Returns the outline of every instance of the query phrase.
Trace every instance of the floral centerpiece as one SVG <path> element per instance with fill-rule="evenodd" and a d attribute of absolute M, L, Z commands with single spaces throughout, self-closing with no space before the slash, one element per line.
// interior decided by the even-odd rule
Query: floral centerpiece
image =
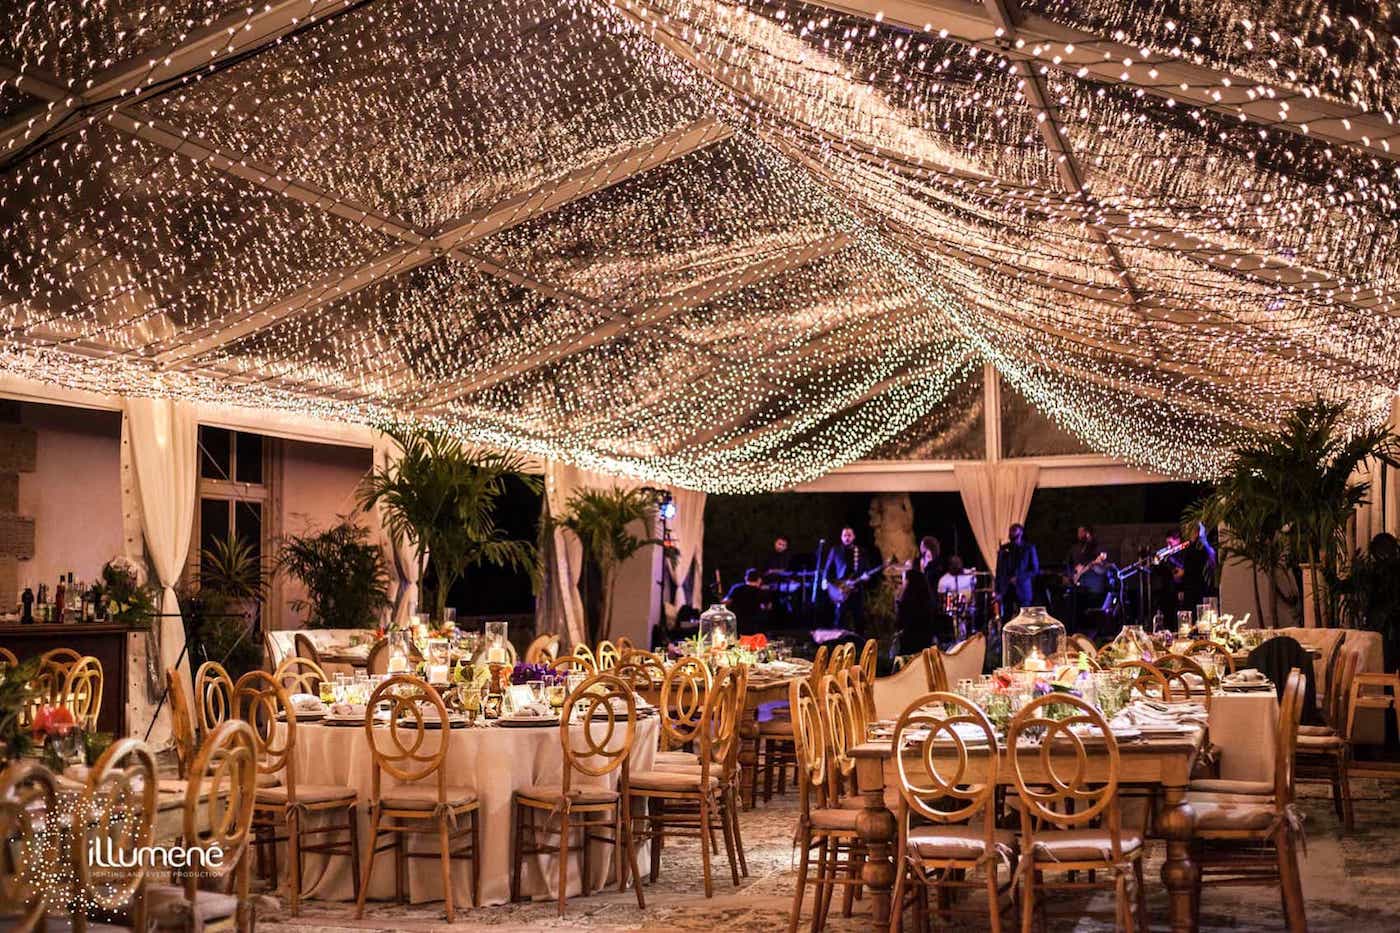
<path fill-rule="evenodd" d="M 153 589 L 146 583 L 144 570 L 136 563 L 123 556 L 117 556 L 107 562 L 102 569 L 100 582 L 94 587 L 96 591 L 96 605 L 101 613 L 111 621 L 124 624 L 148 622 L 155 612 L 155 599 Z"/>
<path fill-rule="evenodd" d="M 534 663 L 518 662 L 511 671 L 510 680 L 511 685 L 524 685 L 532 681 L 539 681 L 547 685 L 564 681 L 564 676 L 548 665 Z"/>

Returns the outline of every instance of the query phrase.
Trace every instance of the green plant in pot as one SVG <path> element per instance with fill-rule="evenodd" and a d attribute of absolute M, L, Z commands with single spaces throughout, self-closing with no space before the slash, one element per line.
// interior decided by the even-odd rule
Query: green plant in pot
<path fill-rule="evenodd" d="M 261 665 L 262 655 L 258 640 L 250 635 L 252 618 L 259 615 L 268 593 L 268 570 L 256 547 L 244 537 L 231 532 L 225 537 L 214 541 L 201 551 L 200 571 L 196 585 L 182 596 L 181 604 L 189 618 L 189 627 L 198 633 L 204 659 L 222 662 L 234 678 Z"/>
<path fill-rule="evenodd" d="M 613 489 L 582 488 L 573 493 L 567 501 L 565 514 L 552 523 L 572 534 L 582 544 L 585 554 L 597 571 L 600 582 L 595 616 L 589 620 L 591 643 L 611 638 L 617 581 L 622 564 L 646 546 L 663 545 L 662 540 L 652 535 L 639 536 L 632 531 L 639 526 L 649 532 L 655 527 L 657 511 L 653 493 L 642 489 Z M 585 589 L 584 604 L 588 607 L 596 601 L 589 598 L 590 574 L 580 576 Z"/>
<path fill-rule="evenodd" d="M 1336 581 L 1345 552 L 1345 533 L 1356 508 L 1368 502 L 1370 483 L 1355 478 L 1359 470 L 1374 459 L 1397 464 L 1397 437 L 1384 425 L 1362 430 L 1348 430 L 1343 405 L 1319 400 L 1292 410 L 1277 431 L 1267 432 L 1237 451 L 1213 492 L 1194 507 L 1191 514 L 1209 523 L 1226 526 L 1225 548 L 1272 576 L 1279 568 L 1306 578 L 1309 609 L 1319 625 L 1334 626 L 1338 620 L 1338 602 L 1332 595 L 1324 596 L 1325 584 Z"/>
<path fill-rule="evenodd" d="M 442 620 L 450 588 L 472 567 L 490 565 L 535 574 L 538 556 L 533 542 L 509 538 L 497 523 L 496 506 L 512 481 L 538 492 L 542 486 L 538 477 L 526 473 L 527 462 L 519 455 L 472 449 L 446 433 L 429 428 L 396 426 L 385 431 L 400 445 L 402 456 L 367 475 L 358 492 L 359 505 L 366 511 L 380 507 L 386 526 L 395 539 L 412 542 L 418 549 L 418 579 L 426 585 L 431 567 L 434 587 L 425 603 L 434 607 L 434 618 Z"/>
<path fill-rule="evenodd" d="M 292 600 L 293 610 L 305 614 L 307 628 L 373 628 L 382 611 L 389 607 L 389 577 L 381 549 L 369 540 L 368 530 L 343 516 L 337 524 L 318 533 L 288 537 L 279 550 L 278 569 L 291 575 L 306 588 L 306 598 Z"/>

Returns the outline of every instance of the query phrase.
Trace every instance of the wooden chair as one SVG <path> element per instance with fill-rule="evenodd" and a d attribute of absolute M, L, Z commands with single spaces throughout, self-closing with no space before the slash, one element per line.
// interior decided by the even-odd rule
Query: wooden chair
<path fill-rule="evenodd" d="M 833 793 L 831 742 L 827 733 L 827 715 L 818 691 L 809 680 L 796 680 L 790 686 L 790 705 L 797 764 L 797 785 L 799 796 L 799 818 L 796 836 L 799 855 L 798 877 L 789 919 L 789 933 L 796 932 L 807 887 L 815 886 L 811 926 L 814 933 L 824 924 L 834 886 L 857 883 L 839 863 L 839 855 L 859 845 L 859 833 L 856 827 L 859 810 L 841 806 Z M 812 864 L 814 850 L 816 855 L 815 874 Z"/>
<path fill-rule="evenodd" d="M 936 691 L 935 673 L 941 669 L 938 661 L 930 661 L 926 654 L 937 649 L 926 649 L 901 669 L 886 677 L 874 679 L 870 685 L 874 706 L 873 719 L 894 720 L 913 698 Z"/>
<path fill-rule="evenodd" d="M 603 640 L 597 645 L 596 660 L 599 671 L 605 671 L 613 669 L 619 661 L 620 653 L 616 646 L 609 640 Z"/>
<path fill-rule="evenodd" d="M 1205 707 L 1209 710 L 1213 696 L 1213 690 L 1209 679 L 1202 668 L 1193 660 L 1181 655 L 1168 654 L 1159 658 L 1156 665 L 1167 681 L 1175 700 L 1190 701 L 1199 697 L 1203 699 Z"/>
<path fill-rule="evenodd" d="M 625 657 L 628 652 L 635 649 L 635 645 L 630 638 L 624 635 L 615 639 L 615 644 L 620 656 Z"/>
<path fill-rule="evenodd" d="M 1229 649 L 1221 643 L 1206 639 L 1191 642 L 1186 655 L 1192 655 L 1202 653 L 1213 655 L 1220 670 L 1225 673 L 1234 673 L 1236 669 L 1234 658 Z"/>
<path fill-rule="evenodd" d="M 599 671 L 599 663 L 597 658 L 588 645 L 580 643 L 574 647 L 573 653 L 575 656 L 585 660 L 589 663 L 593 672 Z"/>
<path fill-rule="evenodd" d="M 877 674 L 879 656 L 879 641 L 875 637 L 867 640 L 861 651 L 857 665 L 865 674 L 868 680 L 873 680 Z"/>
<path fill-rule="evenodd" d="M 1023 933 L 1033 930 L 1038 912 L 1044 916 L 1043 894 L 1049 890 L 1111 885 L 1115 890 L 1116 920 L 1128 933 L 1149 928 L 1142 858 L 1146 852 L 1142 834 L 1122 829 L 1119 797 L 1120 759 L 1117 743 L 1098 709 L 1071 694 L 1053 693 L 1034 699 L 1019 711 L 1008 728 L 1005 743 L 1013 770 L 1014 786 L 1020 800 L 1020 878 Z M 1107 758 L 1107 777 L 1093 782 L 1087 779 L 1089 751 L 1075 727 L 1097 729 L 1099 733 L 1086 740 L 1104 746 L 1093 753 Z M 1073 707 L 1072 715 L 1052 720 L 1040 711 L 1050 705 Z M 1048 873 L 1073 873 L 1063 882 L 1048 882 L 1043 877 Z M 1129 874 L 1136 886 L 1136 902 L 1129 894 Z M 1080 872 L 1094 873 L 1087 882 L 1076 879 Z M 1094 880 L 1100 871 L 1109 878 L 1105 881 Z"/>
<path fill-rule="evenodd" d="M 511 901 L 519 899 L 522 862 L 527 855 L 555 854 L 558 861 L 558 905 L 560 917 L 565 914 L 569 861 L 573 848 L 572 831 L 579 830 L 581 891 L 589 892 L 592 841 L 600 841 L 614 846 L 619 891 L 625 891 L 630 874 L 640 909 L 646 909 L 632 828 L 632 798 L 629 761 L 636 732 L 636 711 L 633 693 L 621 680 L 606 672 L 589 678 L 567 697 L 559 727 L 564 767 L 560 784 L 539 784 L 515 791 L 514 800 L 515 829 L 513 839 L 511 886 Z M 618 789 L 578 783 L 577 778 L 600 778 L 620 771 Z M 558 844 L 551 846 L 543 841 L 552 823 L 557 826 Z M 578 712 L 577 722 L 571 721 L 570 711 Z"/>
<path fill-rule="evenodd" d="M 951 687 L 955 687 L 961 679 L 975 679 L 981 675 L 985 661 L 986 647 L 986 636 L 979 632 L 972 635 L 942 653 L 941 661 L 944 673 L 944 681 Z"/>
<path fill-rule="evenodd" d="M 712 682 L 712 675 L 708 666 L 697 658 L 687 657 L 678 661 L 664 674 L 657 703 L 660 719 L 660 748 L 655 759 L 658 765 L 669 763 L 700 767 L 699 753 L 688 749 L 697 741 L 704 717 L 706 701 Z"/>
<path fill-rule="evenodd" d="M 1173 699 L 1173 691 L 1167 678 L 1162 671 L 1150 662 L 1142 660 L 1125 660 L 1114 664 L 1112 669 L 1128 672 L 1133 678 L 1131 689 L 1136 689 L 1141 696 L 1166 701 Z M 1189 698 L 1189 688 L 1187 692 L 1183 698 Z"/>
<path fill-rule="evenodd" d="M 54 775 L 36 761 L 19 759 L 12 762 L 0 775 L 0 851 L 4 852 L 4 871 L 0 873 L 0 927 L 23 933 L 45 928 L 49 897 L 54 893 L 53 886 L 46 883 L 52 872 L 51 853 L 45 837 L 45 828 L 50 818 L 59 814 Z"/>
<path fill-rule="evenodd" d="M 325 666 L 315 645 L 304 633 L 296 632 L 293 637 L 295 655 L 313 663 L 319 668 L 324 670 Z"/>
<path fill-rule="evenodd" d="M 843 642 L 831 650 L 830 657 L 827 667 L 828 672 L 851 666 L 855 661 L 855 649 L 853 644 L 849 642 Z"/>
<path fill-rule="evenodd" d="M 40 657 L 39 668 L 34 678 L 32 693 L 36 702 L 54 705 L 63 705 L 63 686 L 69 671 L 83 656 L 72 649 L 58 648 L 43 653 Z"/>
<path fill-rule="evenodd" d="M 556 658 L 549 664 L 554 671 L 566 674 L 575 671 L 580 671 L 589 676 L 597 673 L 596 663 L 590 655 L 586 657 L 575 655 L 564 655 Z"/>
<path fill-rule="evenodd" d="M 366 673 L 371 676 L 381 676 L 387 674 L 389 655 L 387 639 L 380 639 L 371 646 L 366 658 Z"/>
<path fill-rule="evenodd" d="M 123 914 L 130 919 L 132 931 L 145 930 L 145 868 L 137 857 L 141 849 L 151 844 L 158 799 L 157 764 L 149 749 L 137 739 L 124 737 L 109 747 L 90 771 L 79 805 L 73 811 L 71 853 L 78 896 L 74 899 L 72 917 L 73 929 L 79 933 L 87 929 L 88 913 L 93 909 L 111 914 Z M 117 856 L 96 875 L 89 850 L 94 843 L 107 855 Z"/>
<path fill-rule="evenodd" d="M 99 659 L 89 656 L 84 656 L 70 666 L 65 674 L 61 690 L 62 702 L 68 707 L 79 727 L 89 732 L 95 732 L 101 711 L 104 682 L 103 670 Z"/>
<path fill-rule="evenodd" d="M 543 634 L 536 637 L 527 648 L 525 656 L 526 662 L 532 664 L 551 663 L 558 654 L 559 634 Z"/>
<path fill-rule="evenodd" d="M 734 830 L 737 823 L 737 796 L 732 793 L 737 763 L 738 729 L 741 710 L 737 707 L 742 672 L 735 667 L 722 669 L 705 695 L 699 720 L 695 723 L 696 765 L 663 767 L 631 773 L 630 784 L 633 799 L 646 802 L 645 830 L 637 836 L 638 841 L 651 840 L 651 882 L 659 878 L 662 848 L 667 840 L 685 836 L 699 839 L 705 896 L 713 897 L 711 857 L 716 825 L 721 830 L 735 887 L 740 881 Z"/>
<path fill-rule="evenodd" d="M 1297 838 L 1301 831 L 1301 820 L 1293 806 L 1295 740 L 1302 710 L 1305 682 L 1300 670 L 1292 669 L 1284 686 L 1275 738 L 1275 773 L 1271 793 L 1254 794 L 1190 791 L 1185 798 L 1196 814 L 1193 859 L 1199 870 L 1194 901 L 1198 913 L 1203 885 L 1279 885 L 1289 931 L 1295 933 L 1307 930 L 1305 907 L 1297 858 Z"/>
<path fill-rule="evenodd" d="M 949 692 L 948 678 L 941 653 L 937 647 L 931 647 L 921 652 L 921 660 L 924 665 L 929 690 L 933 692 Z"/>
<path fill-rule="evenodd" d="M 921 931 L 928 926 L 928 891 L 936 893 L 940 920 L 956 914 L 980 915 L 983 911 L 952 907 L 950 895 L 956 891 L 984 889 L 987 896 L 987 922 L 992 933 L 1001 933 L 1004 912 L 1016 906 L 1010 894 L 1015 878 L 1016 834 L 996 827 L 996 790 L 1000 750 L 993 725 L 976 705 L 959 695 L 933 692 L 912 702 L 897 719 L 893 739 L 899 781 L 898 842 L 895 852 L 897 874 L 892 902 L 896 916 L 903 914 L 905 882 L 918 885 L 913 899 Z M 983 763 L 979 781 L 974 781 L 969 773 L 970 753 Z M 933 826 L 913 826 L 911 820 L 915 817 Z M 1000 882 L 999 867 L 1007 869 L 1006 884 Z M 942 716 L 927 709 L 941 703 Z M 969 880 L 980 871 L 985 875 L 982 880 Z"/>
<path fill-rule="evenodd" d="M 289 656 L 279 664 L 273 676 L 278 685 L 284 688 L 288 694 L 304 694 L 319 695 L 320 684 L 326 679 L 326 674 L 319 664 L 313 660 L 299 656 Z"/>
<path fill-rule="evenodd" d="M 202 868 L 184 873 L 181 885 L 151 884 L 145 890 L 146 913 L 162 928 L 171 927 L 193 930 L 252 930 L 254 923 L 250 893 L 249 847 L 252 838 L 257 767 L 256 739 L 251 725 L 233 718 L 219 725 L 204 741 L 192 765 L 184 795 L 182 844 L 209 852 L 223 853 L 217 865 L 204 856 Z M 232 894 L 200 887 L 201 879 L 211 886 L 226 879 L 231 882 Z"/>
<path fill-rule="evenodd" d="M 613 670 L 614 674 L 627 683 L 639 694 L 654 703 L 658 701 L 660 689 L 664 682 L 667 672 L 665 665 L 658 655 L 634 649 Z"/>
<path fill-rule="evenodd" d="M 873 678 L 868 678 L 863 668 L 858 666 L 850 670 L 849 679 L 853 701 L 859 704 L 861 718 L 868 731 L 868 726 L 876 722 L 879 718 L 876 711 Z"/>
<path fill-rule="evenodd" d="M 266 853 L 271 866 L 271 876 L 277 884 L 276 844 L 287 842 L 291 915 L 299 913 L 305 853 L 349 856 L 352 868 L 352 884 L 359 881 L 358 810 L 359 796 L 354 788 L 342 785 L 302 783 L 299 779 L 296 757 L 297 718 L 288 693 L 274 676 L 262 671 L 251 671 L 239 679 L 234 690 L 234 710 L 254 729 L 259 777 L 282 776 L 278 784 L 260 782 L 256 792 L 254 832 L 260 851 Z M 335 835 L 345 833 L 347 839 L 308 843 L 308 839 Z"/>
<path fill-rule="evenodd" d="M 7 648 L 0 646 L 0 670 L 9 667 L 14 667 L 18 665 L 18 660 L 15 654 Z"/>
<path fill-rule="evenodd" d="M 165 676 L 171 714 L 171 731 L 177 762 L 177 775 L 180 780 L 186 779 L 199 745 L 182 676 L 176 668 L 166 668 Z"/>
<path fill-rule="evenodd" d="M 365 729 L 373 761 L 371 798 L 369 804 L 371 828 L 369 853 L 357 894 L 356 917 L 361 918 L 377 855 L 382 851 L 394 850 L 397 899 L 405 903 L 408 861 L 415 858 L 439 861 L 447 922 L 453 922 L 454 914 L 451 861 L 465 860 L 470 862 L 473 906 L 481 903 L 481 853 L 480 804 L 476 789 L 448 784 L 445 763 L 452 737 L 446 707 L 437 691 L 420 678 L 399 674 L 379 683 L 366 706 Z M 440 845 L 436 853 L 409 852 L 404 834 L 436 834 Z M 373 713 L 383 703 L 389 703 L 388 727 L 376 727 Z M 436 729 L 428 724 L 425 707 L 437 713 Z M 385 789 L 383 779 L 386 774 L 399 785 Z M 381 847 L 379 840 L 384 833 L 392 838 Z"/>
<path fill-rule="evenodd" d="M 234 683 L 225 668 L 217 662 L 207 661 L 197 669 L 195 680 L 195 698 L 198 729 L 201 735 L 208 735 L 221 723 L 229 718 L 233 711 Z"/>
<path fill-rule="evenodd" d="M 1350 780 L 1350 742 L 1347 727 L 1350 717 L 1349 705 L 1358 668 L 1361 661 L 1361 651 L 1344 649 L 1333 677 L 1329 680 L 1325 706 L 1328 726 L 1299 726 L 1297 731 L 1295 782 L 1326 783 L 1331 787 L 1335 811 L 1346 832 L 1354 829 L 1354 822 Z"/>

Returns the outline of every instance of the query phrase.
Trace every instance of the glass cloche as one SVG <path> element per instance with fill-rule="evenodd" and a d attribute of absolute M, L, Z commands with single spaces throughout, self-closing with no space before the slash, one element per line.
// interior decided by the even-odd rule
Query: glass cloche
<path fill-rule="evenodd" d="M 702 613 L 699 620 L 699 633 L 705 649 L 724 649 L 735 645 L 738 637 L 736 616 L 722 604 L 715 604 Z"/>
<path fill-rule="evenodd" d="M 1046 607 L 1033 606 L 1022 608 L 1017 616 L 1005 624 L 1002 630 L 1002 667 L 1028 671 L 1045 671 L 1051 669 L 1054 661 L 1061 657 L 1065 649 L 1066 631 L 1063 624 L 1048 614 Z"/>

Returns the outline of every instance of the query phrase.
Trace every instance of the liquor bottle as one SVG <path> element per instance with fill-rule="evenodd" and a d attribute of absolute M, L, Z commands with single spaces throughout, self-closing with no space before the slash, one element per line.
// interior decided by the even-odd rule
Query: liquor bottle
<path fill-rule="evenodd" d="M 22 608 L 20 622 L 22 624 L 32 624 L 36 621 L 33 614 L 34 600 L 34 592 L 30 586 L 26 585 L 23 591 L 21 599 L 21 604 Z"/>
<path fill-rule="evenodd" d="M 46 623 L 51 620 L 49 616 L 50 610 L 48 602 L 48 593 L 47 584 L 40 583 L 38 591 L 37 606 L 37 620 L 41 623 Z"/>
<path fill-rule="evenodd" d="M 54 591 L 53 612 L 53 621 L 60 623 L 64 621 L 66 590 L 64 577 L 61 572 Z"/>

